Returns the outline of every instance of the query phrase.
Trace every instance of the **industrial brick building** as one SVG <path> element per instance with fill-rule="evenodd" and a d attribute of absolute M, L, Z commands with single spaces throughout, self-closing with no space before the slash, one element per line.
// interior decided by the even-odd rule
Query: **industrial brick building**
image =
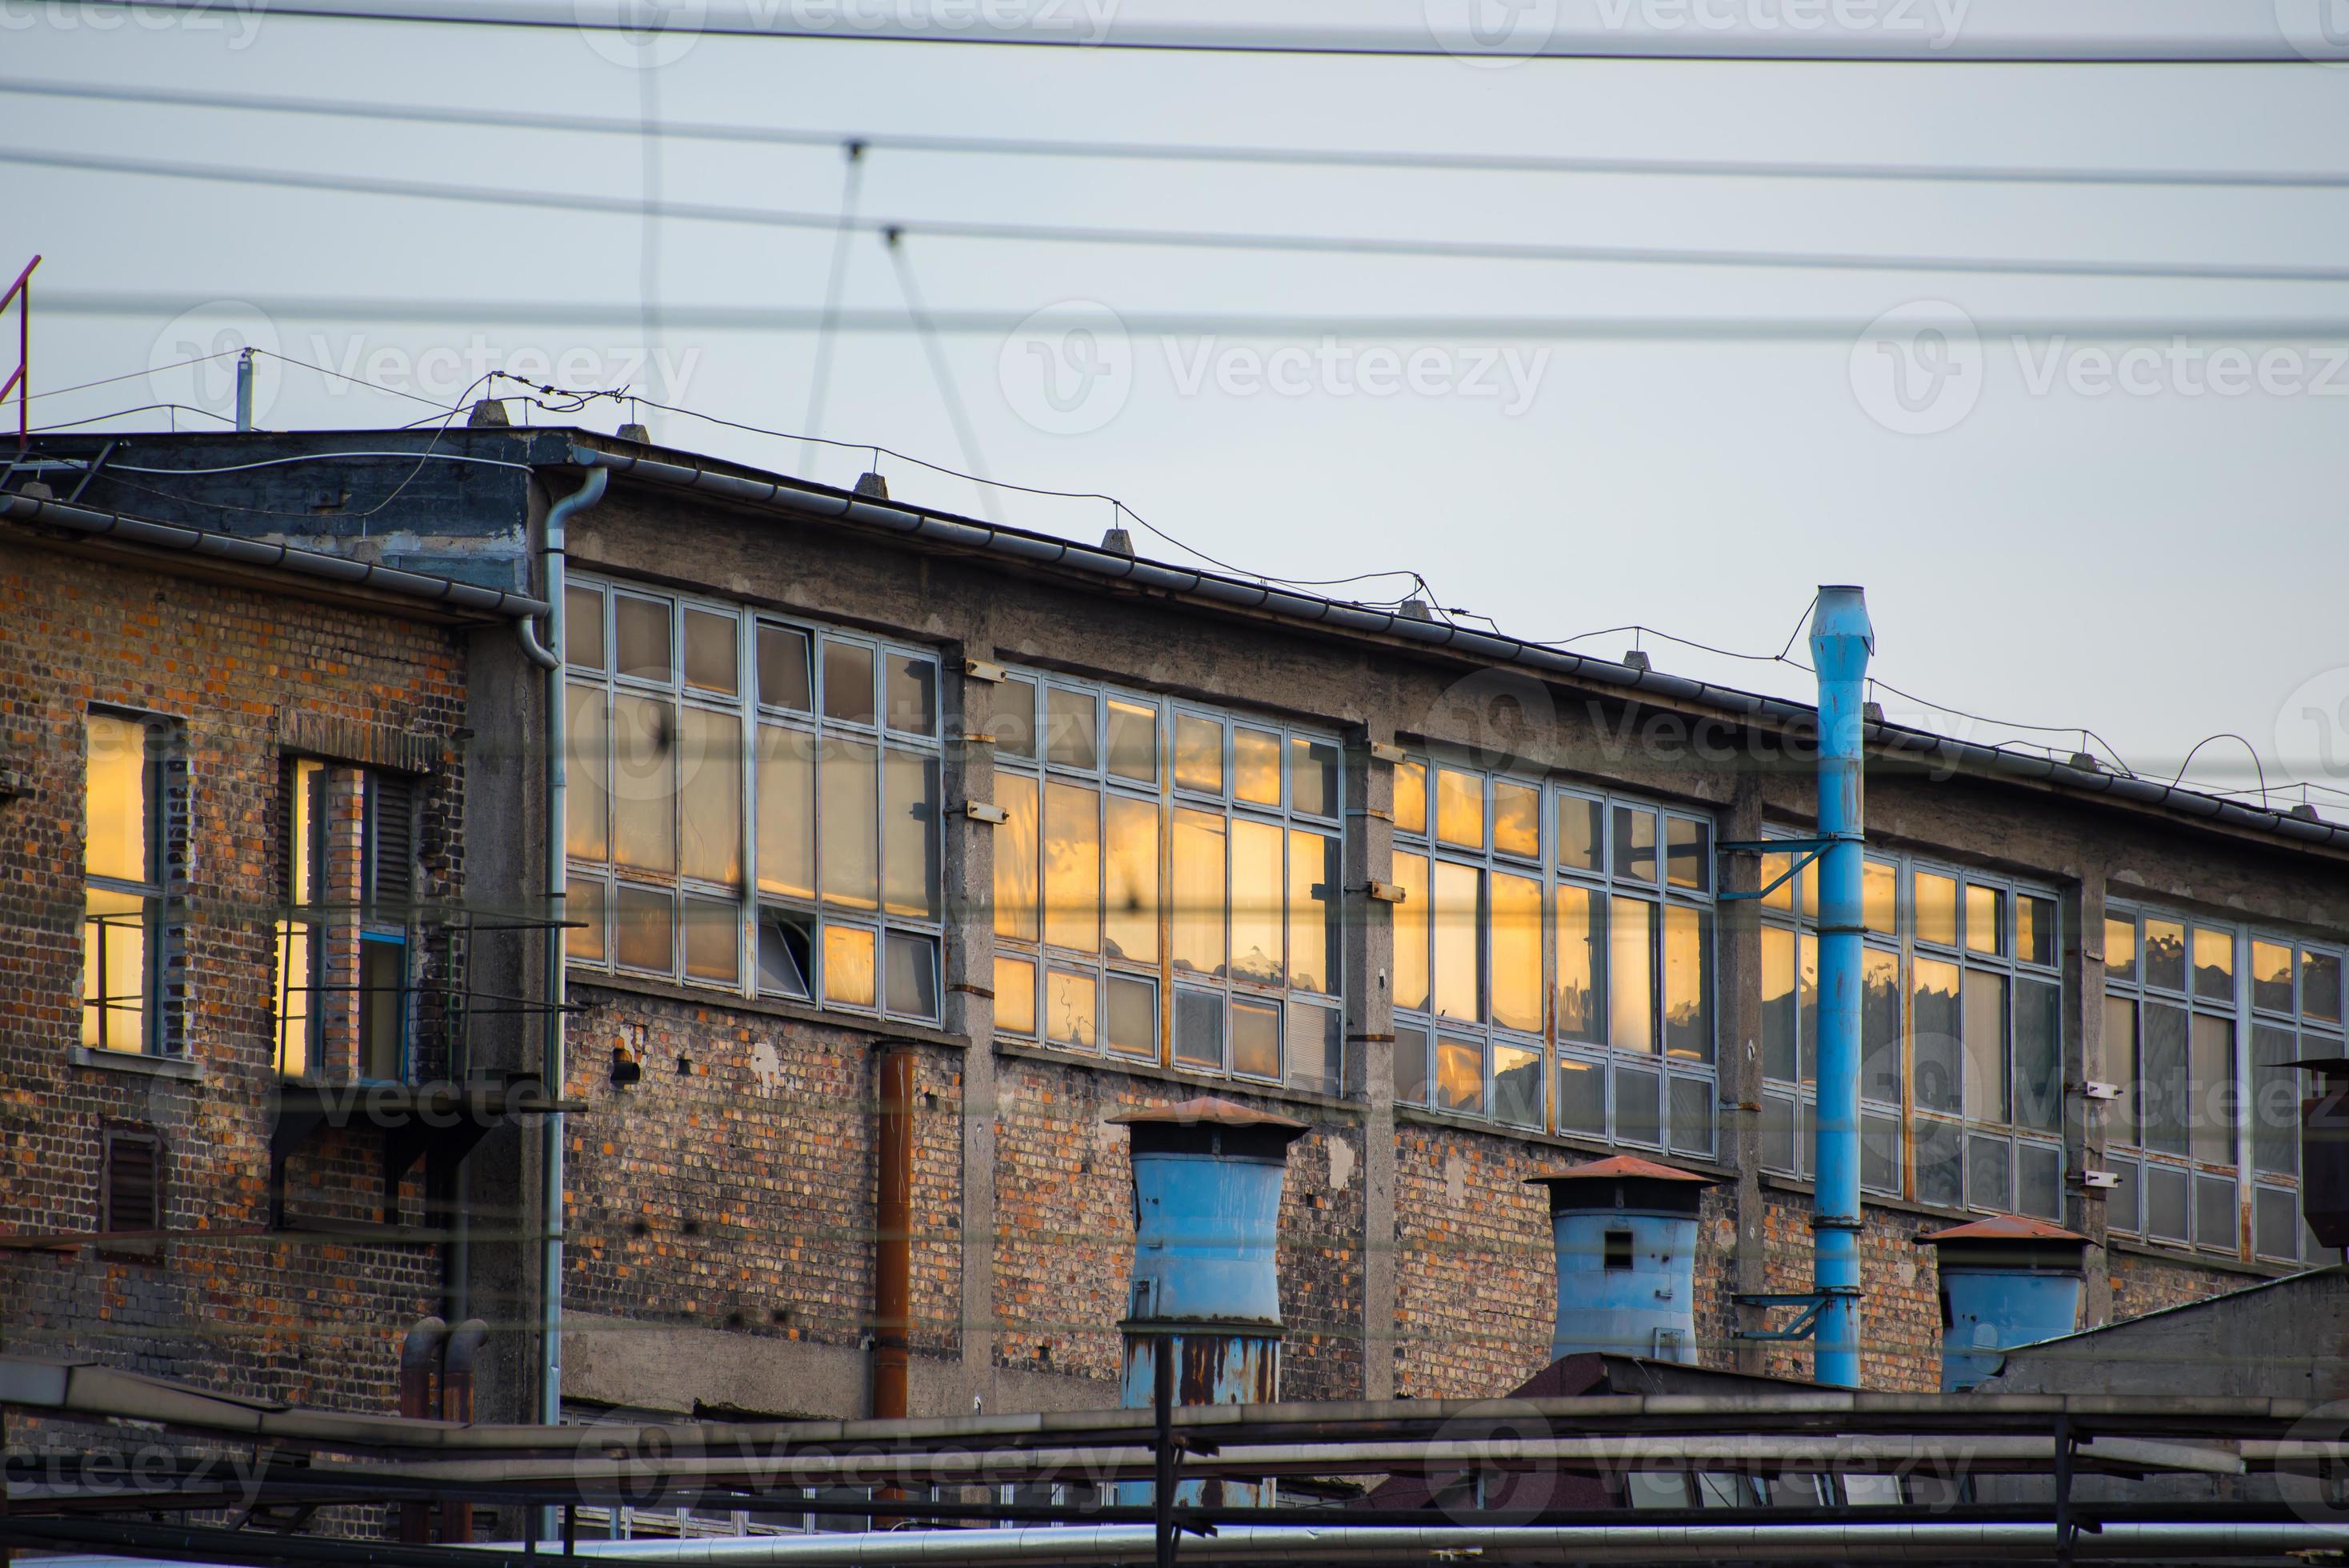
<path fill-rule="evenodd" d="M 1398 613 L 1043 537 L 585 431 L 480 428 L 446 432 L 50 438 L 13 475 L 78 499 L 14 504 L 9 531 L 88 533 L 116 515 L 269 541 L 526 597 L 542 592 L 545 515 L 569 497 L 561 637 L 567 915 L 563 1247 L 478 1245 L 467 1265 L 493 1339 L 483 1397 L 536 1409 L 544 1258 L 560 1256 L 562 1409 L 864 1414 L 877 1351 L 883 1062 L 909 1064 L 909 1412 L 1080 1408 L 1115 1403 L 1133 1224 L 1123 1113 L 1206 1092 L 1301 1121 L 1280 1212 L 1284 1394 L 1292 1399 L 1470 1397 L 1513 1389 L 1548 1362 L 1556 1268 L 1537 1170 L 1601 1152 L 1639 1152 L 1713 1179 L 1699 1213 L 1693 1345 L 1643 1346 L 1723 1370 L 1806 1375 L 1805 1344 L 1740 1337 L 1785 1320 L 1733 1296 L 1806 1287 L 1815 906 L 1795 855 L 1726 848 L 1807 833 L 1814 817 L 1811 715 L 1802 707 Z M 1878 722 L 1868 728 L 1863 1096 L 1867 1384 L 1938 1387 L 1941 1326 L 1929 1232 L 1988 1212 L 2055 1220 L 2088 1239 L 2085 1327 L 2326 1264 L 2298 1213 L 2295 1057 L 2341 1056 L 2349 829 Z M 285 757 L 332 761 L 324 814 L 352 831 L 341 790 L 375 750 L 300 743 L 283 715 L 304 709 L 421 758 L 420 872 L 438 897 L 543 910 L 548 701 L 506 625 L 459 631 L 372 605 L 297 610 L 239 586 L 173 583 L 155 606 L 153 570 L 8 544 L 10 854 L 7 1039 L 18 1228 L 94 1233 L 109 1130 L 168 1083 L 167 1228 L 260 1226 L 267 1208 L 273 964 L 264 934 L 197 952 L 124 1069 L 76 1041 L 84 899 L 141 882 L 85 880 L 83 733 L 119 707 L 187 727 L 190 875 L 235 868 L 218 895 L 268 903 L 289 820 L 271 800 Z M 348 1349 L 306 1372 L 240 1336 L 185 1344 L 174 1371 L 388 1409 L 398 1333 L 450 1288 L 415 1248 L 354 1246 L 312 1291 L 305 1254 L 171 1241 L 161 1262 L 18 1255 L 5 1291 L 8 1337 L 129 1357 L 88 1314 L 200 1315 L 207 1291 L 300 1296 L 305 1330 Z M 502 1119 L 466 1161 L 468 1201 L 532 1227 L 545 1162 L 530 1130 Z M 473 1016 L 474 1059 L 524 1073 L 539 1059 L 539 1015 Z M 540 936 L 501 948 L 501 993 L 538 996 Z M 449 1078 L 414 1055 L 325 1076 Z M 316 1052 L 357 1051 L 361 1024 L 319 1017 Z"/>

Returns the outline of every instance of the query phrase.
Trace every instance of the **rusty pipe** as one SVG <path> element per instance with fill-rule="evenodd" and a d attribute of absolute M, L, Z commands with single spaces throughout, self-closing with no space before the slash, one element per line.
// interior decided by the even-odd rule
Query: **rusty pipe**
<path fill-rule="evenodd" d="M 478 1317 L 464 1320 L 448 1333 L 442 1355 L 441 1416 L 446 1420 L 469 1425 L 474 1420 L 475 1362 L 489 1328 L 486 1323 Z M 440 1513 L 440 1540 L 450 1542 L 464 1542 L 472 1540 L 473 1509 L 471 1501 L 451 1500 L 442 1503 Z"/>
<path fill-rule="evenodd" d="M 421 1318 L 407 1332 L 400 1349 L 398 1373 L 398 1401 L 400 1417 L 412 1419 L 429 1418 L 438 1414 L 434 1384 L 449 1334 L 445 1321 L 437 1315 Z M 429 1542 L 432 1537 L 430 1504 L 415 1501 L 400 1506 L 399 1540 L 409 1543 Z"/>
<path fill-rule="evenodd" d="M 885 1048 L 879 1060 L 878 1186 L 875 1231 L 874 1336 L 871 1368 L 871 1414 L 877 1419 L 905 1418 L 908 1414 L 908 1344 L 911 1324 L 910 1300 L 913 1157 L 912 1108 L 916 1054 L 909 1047 Z"/>

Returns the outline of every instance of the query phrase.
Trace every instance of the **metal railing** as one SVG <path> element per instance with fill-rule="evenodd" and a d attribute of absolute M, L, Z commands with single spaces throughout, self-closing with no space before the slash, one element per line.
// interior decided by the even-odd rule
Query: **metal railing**
<path fill-rule="evenodd" d="M 30 277 L 44 259 L 36 253 L 0 299 L 0 314 L 4 314 L 12 303 L 19 306 L 19 364 L 5 382 L 0 382 L 0 406 L 4 406 L 11 391 L 17 396 L 19 403 L 19 456 L 27 449 L 29 443 L 29 352 Z"/>

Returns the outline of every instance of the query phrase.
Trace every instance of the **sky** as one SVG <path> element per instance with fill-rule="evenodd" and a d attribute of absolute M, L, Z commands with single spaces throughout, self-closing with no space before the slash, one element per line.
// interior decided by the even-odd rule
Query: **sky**
<path fill-rule="evenodd" d="M 859 213 L 906 223 L 895 257 L 876 233 L 850 236 L 821 408 L 812 395 L 835 238 L 827 228 L 643 216 L 643 201 L 835 215 L 848 161 L 840 149 L 60 99 L 0 89 L 0 148 L 81 160 L 175 163 L 561 193 L 608 210 L 568 211 L 36 164 L 6 169 L 0 274 L 41 253 L 31 346 L 39 426 L 168 401 L 230 413 L 231 361 L 176 362 L 248 343 L 370 385 L 264 360 L 257 420 L 274 428 L 372 428 L 434 417 L 489 368 L 583 389 L 614 387 L 747 426 L 858 442 L 1030 488 L 1115 495 L 1125 506 L 993 490 L 880 454 L 894 495 L 1090 541 L 1123 521 L 1145 552 L 1306 581 L 1416 571 L 1439 605 L 1611 657 L 1637 644 L 1660 669 L 1806 698 L 1810 677 L 1774 661 L 1823 581 L 1868 587 L 1888 712 L 1964 738 L 2109 750 L 2141 775 L 2186 775 L 2209 789 L 2349 785 L 2342 456 L 2349 441 L 2349 282 L 1996 274 L 1050 242 L 926 232 L 948 222 L 1550 246 L 2325 267 L 2349 240 L 2349 190 L 1301 168 L 870 149 L 860 160 Z M 1427 59 L 1043 50 L 713 34 L 726 0 L 681 0 L 651 42 L 567 26 L 514 30 L 0 0 L 0 85 L 33 80 L 810 130 L 1623 159 L 2323 172 L 2349 170 L 2349 72 L 2332 61 L 2194 66 L 1522 59 L 1462 47 Z M 2299 4 L 1843 0 L 1862 34 L 1911 24 L 1963 53 L 2036 27 L 2138 46 L 2190 30 L 2236 41 L 2309 36 Z M 603 399 L 546 423 L 645 421 L 656 439 L 843 484 L 877 459 Z M 1026 26 L 1239 26 L 1266 12 L 1099 0 L 991 0 Z M 1669 32 L 1682 0 L 1475 0 L 1503 23 Z M 1438 0 L 1378 1 L 1280 17 L 1473 41 Z M 1702 332 L 1529 333 L 1515 323 L 1559 318 L 1722 323 Z M 1801 17 L 1804 0 L 1687 0 L 1718 6 L 1738 37 Z M 85 428 L 218 424 L 195 413 L 147 410 Z M 909 277 L 920 304 L 957 326 L 934 341 L 906 329 Z M 1330 590 L 1385 601 L 1416 590 L 1394 575 Z M 1464 335 L 1427 317 L 1501 323 Z"/>

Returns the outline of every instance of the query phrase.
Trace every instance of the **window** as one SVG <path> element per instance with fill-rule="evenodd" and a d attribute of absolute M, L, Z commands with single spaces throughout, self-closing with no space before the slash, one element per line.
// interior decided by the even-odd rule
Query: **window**
<path fill-rule="evenodd" d="M 1397 1099 L 1536 1130 L 1643 1144 L 1708 1157 L 1713 1150 L 1712 825 L 1651 803 L 1607 797 L 1415 757 L 1396 765 L 1394 880 L 1405 896 L 1394 909 Z"/>
<path fill-rule="evenodd" d="M 1340 1004 L 1341 752 L 1336 740 L 1271 723 L 1039 673 L 1017 672 L 995 687 L 996 801 L 1008 819 L 994 830 L 996 1028 L 1060 1048 L 1126 1057 L 1337 1095 L 1344 1082 Z"/>
<path fill-rule="evenodd" d="M 2344 1056 L 2341 949 L 2158 910 L 2114 904 L 2106 918 L 2104 1032 L 2106 1070 L 2122 1093 L 2106 1110 L 2109 1165 L 2120 1183 L 2107 1194 L 2107 1225 L 2116 1232 L 2198 1249 L 2289 1262 L 2331 1256 L 2306 1234 L 2299 1209 L 2299 1109 L 2303 1080 L 2288 1064 L 2296 1058 Z M 2251 1192 L 2248 1234 L 2241 1195 L 2247 1176 Z"/>
<path fill-rule="evenodd" d="M 939 666 L 934 654 L 714 604 L 576 577 L 566 587 L 570 769 L 566 821 L 570 963 L 928 1022 L 940 1018 L 942 937 Z"/>
<path fill-rule="evenodd" d="M 2054 892 L 1881 852 L 1866 858 L 1862 880 L 1861 1134 L 1863 1186 L 1934 1205 L 2063 1218 L 2063 1045 L 2058 905 Z M 1815 1130 L 1818 989 L 1816 861 L 1762 899 L 1763 1162 L 1769 1169 L 1809 1176 Z M 1787 877 L 1795 851 L 1764 855 L 1762 885 Z"/>
<path fill-rule="evenodd" d="M 160 720 L 94 711 L 85 716 L 85 904 L 80 1042 L 85 1048 L 136 1054 L 173 1055 L 181 1049 L 176 1012 L 165 976 L 176 960 L 179 940 L 167 882 L 185 853 L 185 786 L 171 727 Z"/>
<path fill-rule="evenodd" d="M 410 1077 L 410 1039 L 416 986 L 412 965 L 418 789 L 411 777 L 294 757 L 285 763 L 281 790 L 280 881 L 285 905 L 275 933 L 275 1006 L 278 1072 L 291 1078 L 398 1082 Z"/>

